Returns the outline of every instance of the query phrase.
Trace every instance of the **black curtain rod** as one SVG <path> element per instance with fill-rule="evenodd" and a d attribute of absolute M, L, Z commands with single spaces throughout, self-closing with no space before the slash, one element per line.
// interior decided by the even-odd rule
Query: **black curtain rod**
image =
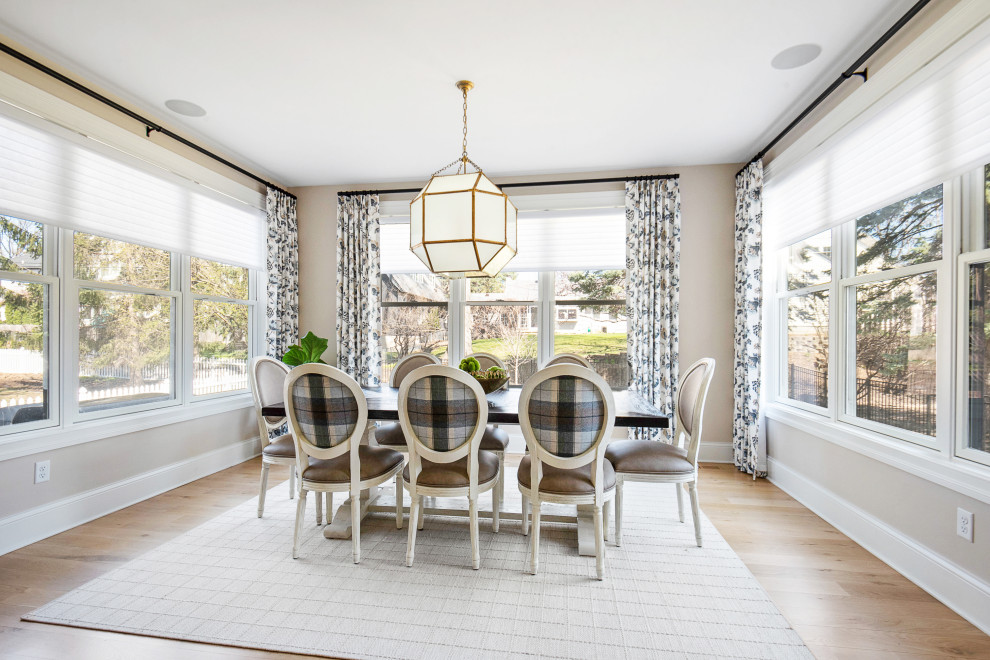
<path fill-rule="evenodd" d="M 529 182 L 520 182 L 501 184 L 495 184 L 502 188 L 548 186 L 576 184 L 588 184 L 647 180 L 657 180 L 678 178 L 679 174 L 644 175 L 623 177 L 565 180 Z M 423 188 L 409 188 L 405 189 L 389 189 L 354 191 L 345 191 L 337 192 L 338 196 L 350 196 L 372 194 L 391 194 L 414 193 L 418 192 Z"/>
<path fill-rule="evenodd" d="M 0 51 L 5 53 L 26 64 L 106 105 L 123 114 L 145 125 L 146 136 L 150 136 L 152 131 L 160 133 L 264 185 L 280 192 L 294 199 L 296 196 L 244 169 L 216 154 L 196 144 L 99 93 L 1 42 Z"/>
<path fill-rule="evenodd" d="M 845 81 L 855 76 L 861 77 L 866 82 L 868 74 L 867 70 L 860 70 L 860 67 L 884 45 L 930 2 L 930 0 L 919 0 L 888 30 L 849 67 L 820 95 L 773 139 L 736 174 L 737 177 L 751 164 L 761 159 L 784 137 L 809 115 Z"/>

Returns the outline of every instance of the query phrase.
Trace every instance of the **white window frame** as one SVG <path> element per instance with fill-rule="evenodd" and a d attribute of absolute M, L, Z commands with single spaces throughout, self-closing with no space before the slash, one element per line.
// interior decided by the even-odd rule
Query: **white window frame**
<path fill-rule="evenodd" d="M 185 368 L 182 389 L 184 402 L 201 401 L 249 393 L 249 382 L 243 388 L 221 392 L 196 395 L 194 388 L 195 368 L 194 364 L 195 356 L 194 307 L 195 301 L 202 300 L 245 305 L 248 309 L 248 354 L 245 367 L 249 367 L 252 358 L 257 354 L 258 317 L 257 272 L 248 268 L 248 299 L 240 299 L 192 292 L 191 271 L 191 257 L 187 255 L 180 255 L 181 287 L 186 294 L 183 299 L 184 323 L 184 338 L 182 354 Z M 215 260 L 203 260 L 221 263 Z"/>

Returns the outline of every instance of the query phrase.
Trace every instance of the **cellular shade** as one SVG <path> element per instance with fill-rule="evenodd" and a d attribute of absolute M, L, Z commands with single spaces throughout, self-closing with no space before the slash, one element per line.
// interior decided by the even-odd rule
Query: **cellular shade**
<path fill-rule="evenodd" d="M 256 269 L 264 269 L 265 213 L 240 202 L 226 197 L 156 167 L 37 118 L 0 115 L 0 213 L 70 229 Z"/>
<path fill-rule="evenodd" d="M 518 211 L 518 242 L 516 255 L 503 270 L 509 272 L 556 270 L 621 269 L 625 267 L 625 213 L 623 208 L 558 211 Z M 380 235 L 381 273 L 424 273 L 429 271 L 409 249 L 410 233 L 409 223 L 392 216 L 382 223 Z"/>
<path fill-rule="evenodd" d="M 985 23 L 973 33 L 983 35 L 947 49 L 812 152 L 783 171 L 769 173 L 765 185 L 764 226 L 768 247 L 776 248 L 824 231 L 984 164 L 990 161 L 990 50 L 989 26 Z"/>

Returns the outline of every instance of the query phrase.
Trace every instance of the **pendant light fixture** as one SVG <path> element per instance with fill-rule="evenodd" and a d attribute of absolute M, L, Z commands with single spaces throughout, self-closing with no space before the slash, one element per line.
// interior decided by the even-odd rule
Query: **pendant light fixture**
<path fill-rule="evenodd" d="M 455 85 L 463 94 L 463 136 L 461 157 L 434 173 L 427 184 L 410 203 L 410 249 L 432 272 L 452 278 L 494 276 L 515 256 L 517 241 L 517 209 L 508 198 L 467 155 L 467 92 L 474 87 L 472 81 L 462 80 Z M 444 175 L 443 172 L 458 165 L 456 173 Z M 468 172 L 468 164 L 475 169 Z"/>

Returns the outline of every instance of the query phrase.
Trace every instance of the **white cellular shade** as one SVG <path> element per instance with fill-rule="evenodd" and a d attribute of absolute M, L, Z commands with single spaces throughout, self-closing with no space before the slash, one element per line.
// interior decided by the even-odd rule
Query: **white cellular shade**
<path fill-rule="evenodd" d="M 53 125 L 43 127 L 0 114 L 0 213 L 7 214 L 70 229 L 256 269 L 265 269 L 265 214 L 259 210 L 207 190 L 155 167 Z"/>
<path fill-rule="evenodd" d="M 619 269 L 625 268 L 625 213 L 623 208 L 562 211 L 520 211 L 518 215 L 518 243 L 516 255 L 504 269 L 510 272 L 554 270 Z M 409 249 L 410 229 L 407 223 L 382 223 L 380 235 L 381 273 L 425 273 L 429 271 Z"/>
<path fill-rule="evenodd" d="M 990 39 L 984 39 L 961 53 L 950 49 L 915 74 L 874 108 L 800 161 L 771 177 L 765 183 L 764 223 L 768 248 L 780 247 L 838 225 L 989 162 L 990 157 Z"/>

